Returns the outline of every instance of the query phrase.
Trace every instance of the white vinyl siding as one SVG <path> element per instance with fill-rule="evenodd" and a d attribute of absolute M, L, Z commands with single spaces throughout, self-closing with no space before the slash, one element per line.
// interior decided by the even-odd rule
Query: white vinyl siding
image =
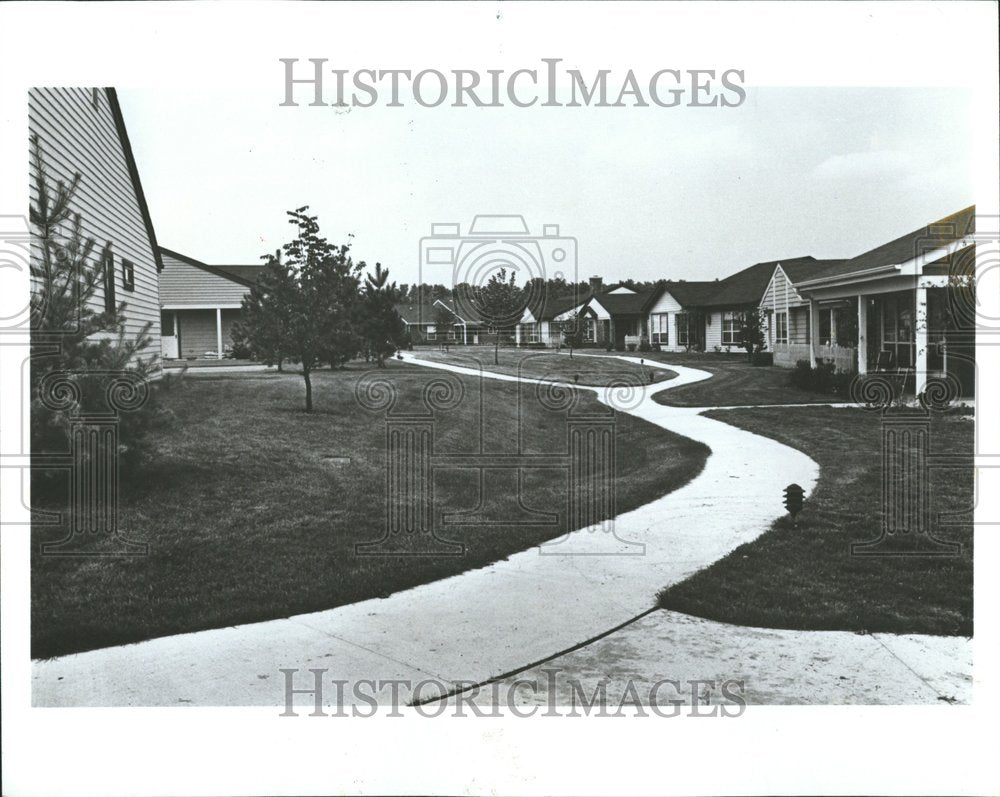
<path fill-rule="evenodd" d="M 774 314 L 774 333 L 775 337 L 774 342 L 777 344 L 788 344 L 788 314 L 784 311 L 779 311 Z"/>
<path fill-rule="evenodd" d="M 94 260 L 98 259 L 106 242 L 111 243 L 117 301 L 126 303 L 126 331 L 129 336 L 136 336 L 147 322 L 151 322 L 152 345 L 142 356 L 160 353 L 158 276 L 156 258 L 131 176 L 123 143 L 119 136 L 109 97 L 105 89 L 73 88 L 34 88 L 29 91 L 29 131 L 38 135 L 50 186 L 61 180 L 68 184 L 77 171 L 82 175 L 71 209 L 80 215 L 84 236 L 95 239 Z M 134 289 L 125 291 L 122 279 L 122 259 L 133 263 Z M 104 309 L 104 289 L 99 286 L 94 298 L 95 309 Z M 38 200 L 33 180 L 29 188 L 32 201 Z"/>
<path fill-rule="evenodd" d="M 238 305 L 249 292 L 250 288 L 244 285 L 185 262 L 164 253 L 162 257 L 164 268 L 160 275 L 160 301 L 165 306 L 181 306 Z"/>

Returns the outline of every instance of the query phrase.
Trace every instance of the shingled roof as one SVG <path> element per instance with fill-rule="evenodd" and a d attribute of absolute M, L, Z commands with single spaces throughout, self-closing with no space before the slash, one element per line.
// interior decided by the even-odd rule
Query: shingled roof
<path fill-rule="evenodd" d="M 797 268 L 807 263 L 816 264 L 816 259 L 809 256 L 757 263 L 718 282 L 717 289 L 701 305 L 709 307 L 749 305 L 758 303 L 766 290 L 776 267 L 779 263 Z"/>
<path fill-rule="evenodd" d="M 709 302 L 714 294 L 719 290 L 720 284 L 719 280 L 711 281 L 666 281 L 662 287 L 680 304 L 685 307 L 704 305 Z"/>
<path fill-rule="evenodd" d="M 661 286 L 641 291 L 617 292 L 622 286 L 617 287 L 592 295 L 594 299 L 611 315 L 641 314 L 647 312 L 649 308 L 653 306 L 664 290 Z"/>
<path fill-rule="evenodd" d="M 828 265 L 806 280 L 830 278 L 880 269 L 905 263 L 920 255 L 925 254 L 959 240 L 975 232 L 975 205 L 972 205 L 855 257 L 844 261 L 830 261 Z"/>
<path fill-rule="evenodd" d="M 429 302 L 403 302 L 394 305 L 401 318 L 408 324 L 434 324 L 437 310 L 435 301 Z M 450 311 L 470 325 L 477 326 L 481 324 L 480 320 L 471 316 L 469 312 L 460 312 L 456 313 L 454 301 L 448 297 L 440 300 Z"/>

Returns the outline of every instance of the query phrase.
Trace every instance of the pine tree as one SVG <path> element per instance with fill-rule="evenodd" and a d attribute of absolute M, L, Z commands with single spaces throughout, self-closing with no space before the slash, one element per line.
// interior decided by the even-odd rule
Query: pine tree
<path fill-rule="evenodd" d="M 139 406 L 118 416 L 118 460 L 127 467 L 121 472 L 132 472 L 149 452 L 147 431 L 170 416 L 156 402 L 157 389 L 148 381 L 157 368 L 158 355 L 148 351 L 152 343 L 150 321 L 133 337 L 126 332 L 125 302 L 101 305 L 97 290 L 114 279 L 113 242 L 105 241 L 96 257 L 97 243 L 83 233 L 83 218 L 72 208 L 83 177 L 78 171 L 68 183 L 51 180 L 45 165 L 41 141 L 36 134 L 31 139 L 32 178 L 35 191 L 29 214 L 34 237 L 30 265 L 32 281 L 31 314 L 31 446 L 35 454 L 60 453 L 68 451 L 73 421 L 88 413 L 107 413 L 116 409 L 109 405 L 109 390 L 124 378 L 147 396 Z M 55 383 L 60 383 L 57 396 L 51 395 Z"/>
<path fill-rule="evenodd" d="M 364 343 L 366 358 L 374 358 L 379 369 L 385 367 L 385 360 L 393 355 L 405 342 L 406 328 L 395 306 L 400 293 L 395 284 L 388 282 L 389 271 L 376 262 L 375 272 L 366 277 L 357 320 L 359 330 Z"/>

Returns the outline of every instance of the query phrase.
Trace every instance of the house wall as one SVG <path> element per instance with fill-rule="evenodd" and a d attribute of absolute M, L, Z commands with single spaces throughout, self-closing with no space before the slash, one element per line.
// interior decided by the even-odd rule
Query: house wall
<path fill-rule="evenodd" d="M 177 259 L 167 254 L 162 254 L 164 268 L 160 275 L 160 286 L 159 293 L 160 301 L 164 306 L 185 305 L 239 304 L 249 292 L 249 287 Z"/>
<path fill-rule="evenodd" d="M 50 186 L 62 181 L 69 184 L 77 171 L 82 176 L 71 209 L 79 214 L 83 235 L 95 239 L 93 262 L 99 257 L 105 243 L 110 242 L 113 256 L 116 301 L 125 303 L 126 333 L 133 338 L 149 322 L 153 343 L 141 357 L 160 354 L 160 337 L 157 256 L 130 171 L 125 141 L 120 137 L 111 96 L 106 89 L 72 88 L 34 88 L 29 91 L 29 132 L 38 135 Z M 134 264 L 134 291 L 125 290 L 122 274 L 123 257 Z M 103 310 L 104 290 L 101 284 L 93 297 L 94 309 Z M 33 180 L 29 189 L 32 202 L 37 201 L 37 191 Z M 64 223 L 61 233 L 67 234 L 71 228 Z M 33 256 L 38 254 L 33 236 Z M 109 333 L 99 333 L 96 337 L 108 337 Z"/>
<path fill-rule="evenodd" d="M 180 357 L 203 357 L 208 352 L 217 352 L 216 310 L 203 309 L 205 310 L 177 310 L 177 326 L 180 332 Z M 222 313 L 222 342 L 224 350 L 232 344 L 231 337 L 232 326 L 240 318 L 240 310 L 224 309 Z"/>
<path fill-rule="evenodd" d="M 680 351 L 685 350 L 685 346 L 677 345 L 676 317 L 679 312 L 683 312 L 683 308 L 669 292 L 665 291 L 651 309 L 646 319 L 651 344 L 653 340 L 653 333 L 658 327 L 654 327 L 655 317 L 665 313 L 667 317 L 667 340 L 665 341 L 661 338 L 658 342 L 662 350 L 673 351 Z"/>
<path fill-rule="evenodd" d="M 705 313 L 705 352 L 714 352 L 717 347 L 722 347 L 721 339 L 722 325 L 722 311 L 713 310 Z"/>

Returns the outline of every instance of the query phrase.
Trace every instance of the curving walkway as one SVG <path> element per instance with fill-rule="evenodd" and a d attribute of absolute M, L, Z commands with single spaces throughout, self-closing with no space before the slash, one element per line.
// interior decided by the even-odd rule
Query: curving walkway
<path fill-rule="evenodd" d="M 377 599 L 284 619 L 180 635 L 32 663 L 34 705 L 284 705 L 285 683 L 279 668 L 302 670 L 294 682 L 297 689 L 313 686 L 309 668 L 327 669 L 326 678 L 353 682 L 362 679 L 479 683 L 526 667 L 613 630 L 651 609 L 658 590 L 686 578 L 767 530 L 774 519 L 783 514 L 782 488 L 794 481 L 811 493 L 819 468 L 809 457 L 787 446 L 700 415 L 701 409 L 667 407 L 652 400 L 654 393 L 711 377 L 706 371 L 670 364 L 678 378 L 647 387 L 634 398 L 608 396 L 605 388 L 576 387 L 596 393 L 600 401 L 627 400 L 629 413 L 671 431 L 707 444 L 713 450 L 702 472 L 684 487 L 617 518 L 614 535 L 583 528 L 552 544 L 521 552 L 493 565 Z M 479 370 L 406 358 L 415 364 L 479 376 Z M 484 373 L 489 380 L 518 381 L 518 377 Z M 324 703 L 333 704 L 337 698 L 331 685 L 324 693 Z M 312 694 L 298 695 L 295 702 L 312 706 Z M 432 697 L 433 683 L 420 696 Z"/>

